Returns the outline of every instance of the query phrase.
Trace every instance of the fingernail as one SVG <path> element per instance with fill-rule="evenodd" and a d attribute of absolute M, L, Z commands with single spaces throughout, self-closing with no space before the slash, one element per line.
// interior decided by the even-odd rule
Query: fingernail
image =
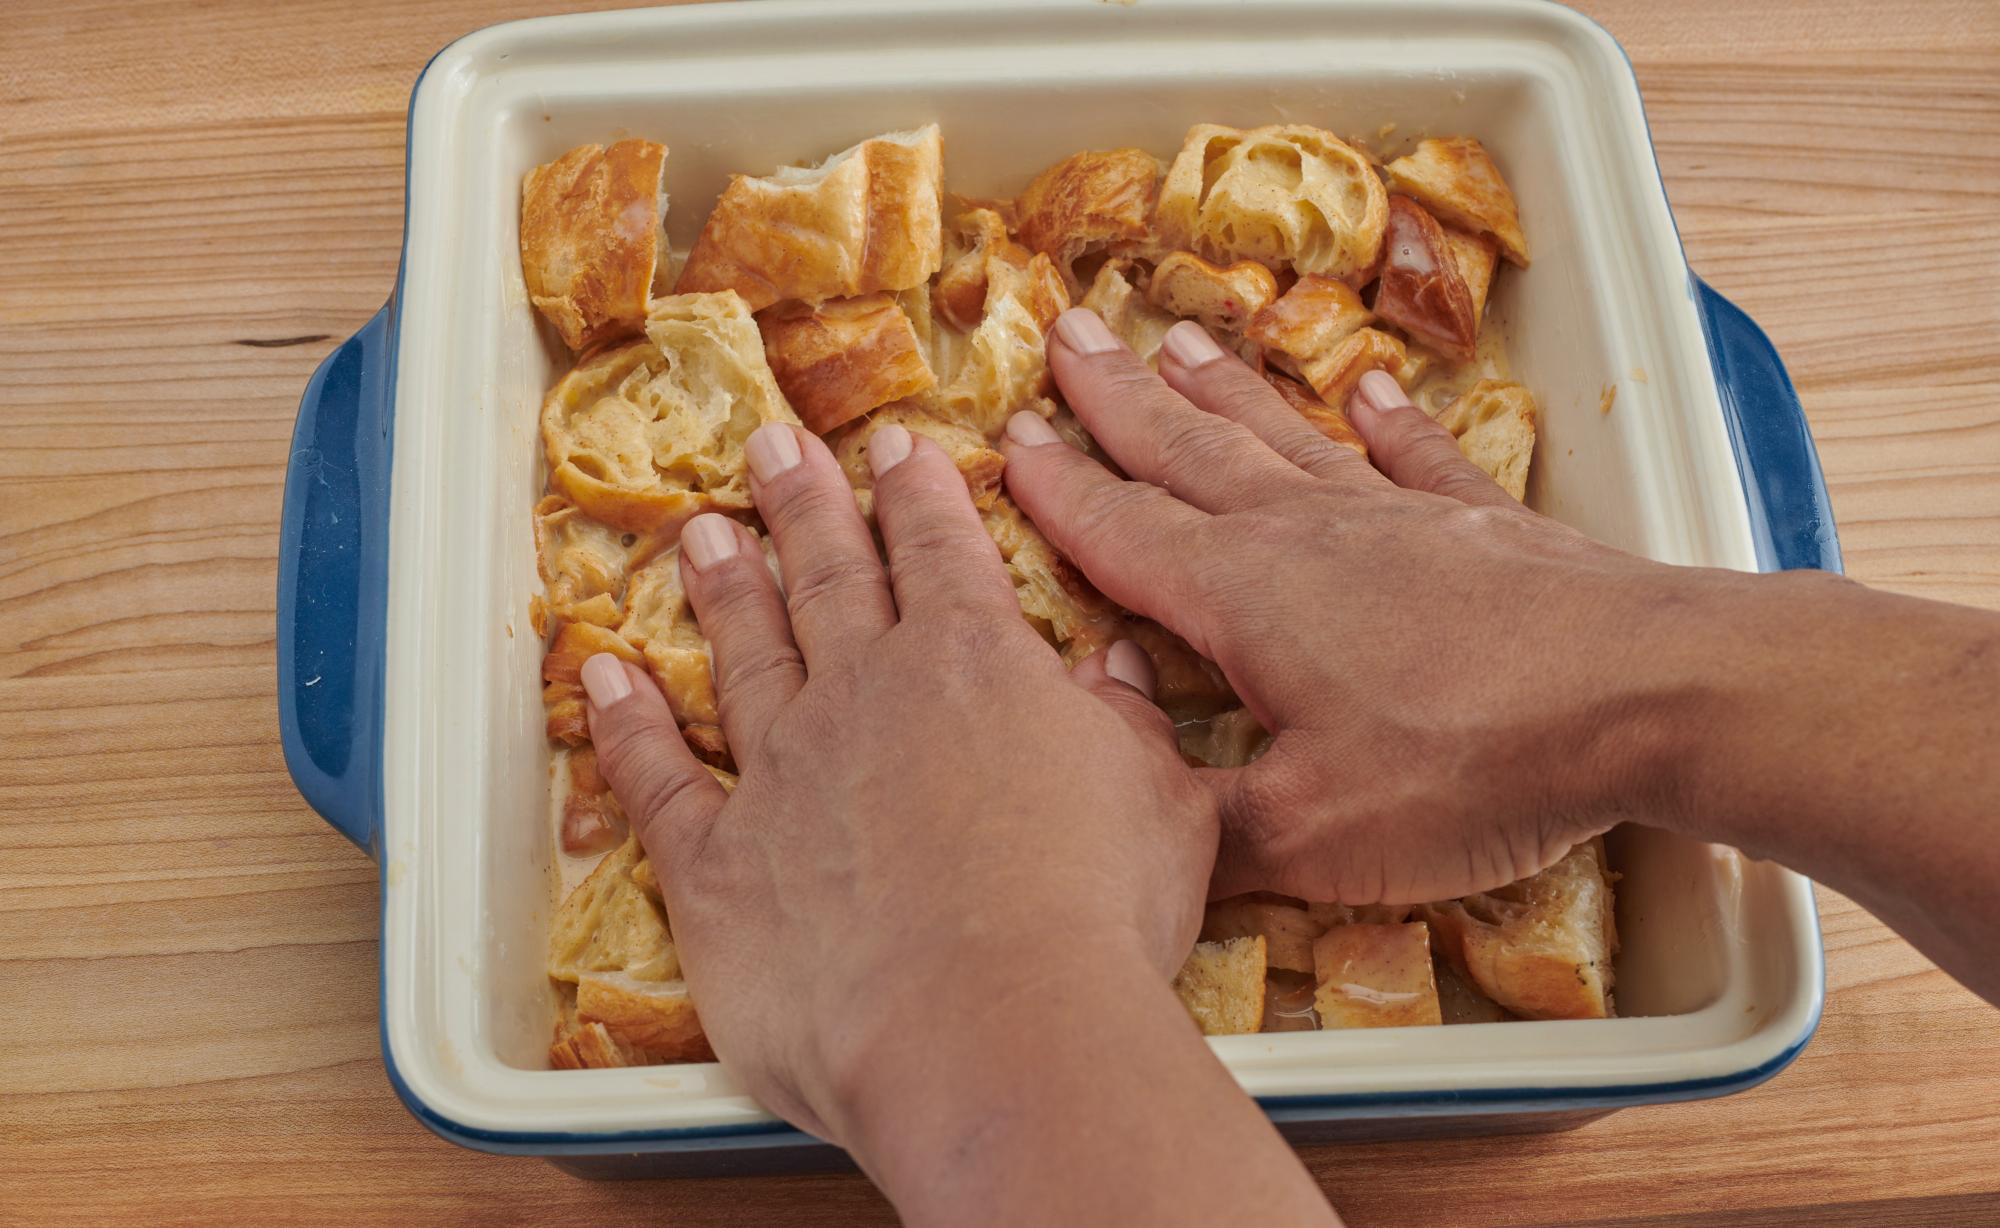
<path fill-rule="evenodd" d="M 1134 641 L 1119 640 L 1106 649 L 1105 670 L 1108 676 L 1137 690 L 1150 700 L 1154 697 L 1156 684 L 1156 671 L 1150 655 Z"/>
<path fill-rule="evenodd" d="M 746 445 L 747 458 L 753 474 L 760 483 L 768 483 L 800 463 L 802 456 L 798 439 L 789 425 L 778 422 L 768 422 L 751 434 Z"/>
<path fill-rule="evenodd" d="M 1061 443 L 1061 438 L 1051 425 L 1037 413 L 1024 410 L 1016 413 L 1007 421 L 1006 434 L 1014 443 L 1030 447 Z"/>
<path fill-rule="evenodd" d="M 632 693 L 631 681 L 620 659 L 610 653 L 598 653 L 587 659 L 580 669 L 581 681 L 591 703 L 600 709 L 606 709 L 622 701 Z"/>
<path fill-rule="evenodd" d="M 1386 413 L 1411 404 L 1403 389 L 1393 376 L 1379 369 L 1370 371 L 1362 375 L 1356 389 L 1355 402 L 1376 413 Z"/>
<path fill-rule="evenodd" d="M 717 513 L 705 513 L 692 518 L 682 529 L 680 540 L 683 552 L 698 571 L 706 570 L 717 563 L 734 556 L 737 552 L 739 541 L 734 524 L 729 518 Z"/>
<path fill-rule="evenodd" d="M 1096 312 L 1077 306 L 1060 314 L 1054 326 L 1055 333 L 1066 346 L 1080 355 L 1089 356 L 1109 352 L 1118 348 L 1120 343 Z"/>
<path fill-rule="evenodd" d="M 913 447 L 913 441 L 909 431 L 901 425 L 889 424 L 878 429 L 869 437 L 867 445 L 868 463 L 872 473 L 878 479 L 889 470 L 909 456 Z"/>
<path fill-rule="evenodd" d="M 1195 321 L 1185 320 L 1173 326 L 1164 335 L 1162 347 L 1170 359 L 1185 370 L 1193 370 L 1224 357 L 1224 351 L 1202 325 Z"/>

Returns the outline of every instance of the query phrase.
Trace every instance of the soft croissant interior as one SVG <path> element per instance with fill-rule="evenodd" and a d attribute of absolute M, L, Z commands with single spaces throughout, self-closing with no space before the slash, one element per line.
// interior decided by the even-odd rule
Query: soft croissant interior
<path fill-rule="evenodd" d="M 654 293 L 667 150 L 638 140 L 569 150 L 524 181 L 522 267 L 533 300 L 577 358 L 547 395 L 540 422 L 548 488 L 534 510 L 548 736 L 560 751 L 557 834 L 567 866 L 590 866 L 556 911 L 545 964 L 561 1005 L 549 1061 L 564 1068 L 707 1059 L 656 876 L 595 765 L 576 671 L 590 654 L 609 651 L 651 672 L 690 744 L 727 785 L 734 779 L 706 641 L 681 584 L 676 531 L 694 513 L 719 510 L 757 528 L 742 446 L 763 422 L 797 423 L 824 436 L 871 514 L 870 438 L 891 422 L 938 443 L 956 463 L 1014 584 L 1023 617 L 1072 663 L 1122 637 L 1147 647 L 1188 760 L 1221 768 L 1252 763 L 1270 742 L 1217 669 L 1164 627 L 1128 613 L 1096 591 L 1004 494 L 999 436 L 1010 414 L 1035 411 L 1078 447 L 1096 447 L 1051 383 L 1043 346 L 1057 316 L 1074 302 L 1092 308 L 1149 363 L 1179 319 L 1201 321 L 1319 432 L 1366 454 L 1342 410 L 1363 373 L 1385 369 L 1432 404 L 1467 456 L 1522 498 L 1535 448 L 1536 408 L 1485 322 L 1501 259 L 1525 269 L 1528 249 L 1512 194 L 1491 157 L 1472 137 L 1429 138 L 1386 165 L 1328 131 L 1298 123 L 1243 129 L 1199 123 L 1176 151 L 1081 150 L 1059 159 L 1008 199 L 946 204 L 942 132 L 934 125 L 867 138 L 815 165 L 734 178 L 704 223 L 670 293 Z M 1602 1016 L 1611 1012 L 1611 875 L 1595 840 L 1529 880 L 1480 896 L 1413 907 L 1353 906 L 1261 895 L 1214 902 L 1176 986 L 1199 1028 L 1210 1033 Z"/>

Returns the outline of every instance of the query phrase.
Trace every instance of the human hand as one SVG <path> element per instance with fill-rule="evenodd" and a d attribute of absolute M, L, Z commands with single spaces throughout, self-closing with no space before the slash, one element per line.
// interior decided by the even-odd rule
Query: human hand
<path fill-rule="evenodd" d="M 1008 424 L 1006 485 L 1041 529 L 1111 599 L 1163 623 L 1220 666 L 1253 715 L 1275 736 L 1265 756 L 1247 767 L 1211 773 L 1224 828 L 1213 894 L 1264 889 L 1355 904 L 1424 902 L 1495 888 L 1548 866 L 1575 843 L 1663 800 L 1668 775 L 1660 732 L 1681 711 L 1676 694 L 1650 688 L 1649 630 L 1687 616 L 1687 573 L 1618 552 L 1524 508 L 1459 453 L 1455 441 L 1382 373 L 1365 376 L 1349 410 L 1375 464 L 1324 437 L 1192 321 L 1168 332 L 1157 377 L 1088 310 L 1061 316 L 1049 345 L 1049 363 L 1072 409 L 1130 481 L 1065 445 L 1033 414 Z"/>
<path fill-rule="evenodd" d="M 949 1037 L 1022 999 L 1046 1002 L 1079 986 L 1181 1012 L 1166 985 L 1195 938 L 1217 838 L 1212 803 L 1176 754 L 1169 720 L 1150 702 L 1151 664 L 1135 644 L 1121 643 L 1065 672 L 1056 653 L 1022 621 L 1013 590 L 956 469 L 936 445 L 893 425 L 876 433 L 869 451 L 886 571 L 838 463 L 812 433 L 770 423 L 749 441 L 754 494 L 787 581 L 781 593 L 751 532 L 719 514 L 696 517 L 682 532 L 680 562 L 688 594 L 713 651 L 722 722 L 742 777 L 730 795 L 686 749 L 665 702 L 643 671 L 601 654 L 582 669 L 597 760 L 657 869 L 692 995 L 714 1048 L 760 1102 L 806 1129 L 850 1147 L 865 1163 L 887 1116 L 909 1132 L 908 1085 L 934 1078 Z M 1170 1025 L 1199 1046 L 1184 1015 Z"/>

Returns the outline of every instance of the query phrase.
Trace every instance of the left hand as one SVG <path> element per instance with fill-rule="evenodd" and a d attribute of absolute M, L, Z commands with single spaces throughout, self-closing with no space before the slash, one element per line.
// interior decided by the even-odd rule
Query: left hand
<path fill-rule="evenodd" d="M 694 518 L 681 535 L 685 587 L 713 651 L 722 722 L 742 776 L 729 795 L 682 743 L 667 705 L 644 672 L 599 655 L 583 667 L 599 764 L 657 868 L 691 992 L 716 1053 L 773 1111 L 878 1163 L 884 1136 L 910 1132 L 910 1105 L 940 1080 L 953 1037 L 982 1037 L 970 1064 L 1001 1065 L 997 1044 L 1019 1047 L 1025 1064 L 1047 1043 L 1031 1022 L 1066 997 L 1114 994 L 1121 1010 L 1142 1010 L 1199 1046 L 1167 983 L 1196 936 L 1218 836 L 1212 802 L 1178 757 L 1169 720 L 1150 701 L 1151 665 L 1135 644 L 1117 644 L 1066 673 L 1055 651 L 1022 620 L 1012 586 L 952 463 L 935 444 L 891 425 L 870 446 L 885 569 L 837 461 L 811 432 L 769 423 L 750 440 L 753 492 L 786 576 L 782 593 L 749 531 L 719 514 Z M 1014 1039 L 989 1039 L 997 1021 Z"/>

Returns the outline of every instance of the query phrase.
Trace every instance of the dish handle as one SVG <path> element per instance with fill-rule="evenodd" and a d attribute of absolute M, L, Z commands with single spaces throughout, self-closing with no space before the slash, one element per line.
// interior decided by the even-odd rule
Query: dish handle
<path fill-rule="evenodd" d="M 288 771 L 303 797 L 325 820 L 372 856 L 376 855 L 381 791 L 381 752 L 392 368 L 396 303 L 393 299 L 321 363 L 304 390 L 292 439 L 282 510 L 277 603 L 277 658 L 280 731 Z"/>
<path fill-rule="evenodd" d="M 1752 318 L 1698 277 L 1691 277 L 1726 422 L 1746 496 L 1759 566 L 1766 571 L 1810 568 L 1840 573 L 1843 567 L 1832 510 L 1815 446 L 1795 388 L 1774 345 Z"/>

